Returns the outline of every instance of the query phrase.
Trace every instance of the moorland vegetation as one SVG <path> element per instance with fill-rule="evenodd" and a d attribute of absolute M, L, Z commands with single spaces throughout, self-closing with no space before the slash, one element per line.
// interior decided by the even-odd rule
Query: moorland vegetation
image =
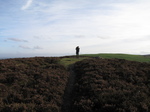
<path fill-rule="evenodd" d="M 99 56 L 92 58 L 88 56 L 78 58 L 71 56 L 67 57 L 42 57 L 26 58 L 22 58 L 8 59 L 0 60 L 0 111 L 3 112 L 62 112 L 62 105 L 67 102 L 64 99 L 64 95 L 68 84 L 68 80 L 70 76 L 70 71 L 72 71 L 75 76 L 73 88 L 69 94 L 71 94 L 71 108 L 68 108 L 67 112 L 113 112 L 150 112 L 150 93 L 149 95 L 150 87 L 150 64 L 143 62 L 130 61 L 123 59 L 109 59 L 99 58 Z M 146 59 L 150 59 L 147 56 Z M 68 67 L 71 69 L 69 71 Z"/>
<path fill-rule="evenodd" d="M 62 100 L 68 77 L 68 72 L 65 67 L 59 64 L 58 63 L 59 58 L 47 58 L 37 57 L 35 58 L 24 58 L 0 60 L 0 108 L 0 112 L 58 112 L 61 110 Z"/>
<path fill-rule="evenodd" d="M 149 112 L 150 110 L 150 98 L 149 94 L 150 88 L 150 64 L 124 60 L 125 59 L 87 59 L 82 61 L 75 63 L 74 68 L 76 75 L 76 80 L 74 90 L 73 106 L 72 111 L 75 112 Z"/>

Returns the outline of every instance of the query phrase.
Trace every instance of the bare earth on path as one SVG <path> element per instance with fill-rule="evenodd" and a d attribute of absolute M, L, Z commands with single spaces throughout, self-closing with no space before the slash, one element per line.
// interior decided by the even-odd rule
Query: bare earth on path
<path fill-rule="evenodd" d="M 63 103 L 62 107 L 61 112 L 70 112 L 71 107 L 72 103 L 72 92 L 74 87 L 75 79 L 75 74 L 73 70 L 73 66 L 72 64 L 69 68 L 70 74 L 69 76 L 67 85 L 65 91 L 63 98 Z"/>

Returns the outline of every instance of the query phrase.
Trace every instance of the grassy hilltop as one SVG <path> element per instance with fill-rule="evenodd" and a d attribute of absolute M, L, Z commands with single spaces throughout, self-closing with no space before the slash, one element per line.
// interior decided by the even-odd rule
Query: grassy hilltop
<path fill-rule="evenodd" d="M 87 54 L 80 57 L 79 59 L 74 56 L 54 57 L 46 57 L 24 58 L 20 58 L 0 60 L 0 111 L 3 112 L 55 112 L 107 112 L 148 112 L 150 108 L 150 99 L 149 95 L 150 87 L 150 58 L 146 56 L 119 54 Z M 68 101 L 64 100 L 70 100 L 69 102 L 71 103 L 69 109 L 67 106 Z M 67 92 L 69 88 L 72 91 Z"/>
<path fill-rule="evenodd" d="M 64 65 L 65 66 L 67 66 L 74 63 L 78 61 L 82 61 L 81 60 L 94 57 L 94 58 L 98 58 L 111 59 L 116 59 L 114 58 L 119 59 L 123 59 L 131 61 L 144 62 L 148 62 L 149 64 L 150 60 L 150 56 L 148 55 L 137 55 L 123 54 L 84 54 L 80 55 L 80 58 L 73 58 L 76 56 L 67 56 L 62 58 L 60 63 Z"/>
<path fill-rule="evenodd" d="M 148 55 L 138 55 L 124 54 L 86 54 L 82 56 L 98 57 L 110 59 L 115 58 L 120 59 L 124 59 L 132 61 L 145 62 L 150 62 L 150 56 Z"/>

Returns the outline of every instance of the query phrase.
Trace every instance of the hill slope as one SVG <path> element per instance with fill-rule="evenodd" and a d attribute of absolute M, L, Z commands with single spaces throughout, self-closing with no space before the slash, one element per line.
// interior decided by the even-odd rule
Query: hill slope
<path fill-rule="evenodd" d="M 77 59 L 74 57 L 63 57 L 59 58 L 43 57 L 37 57 L 33 58 L 26 58 L 10 59 L 0 60 L 0 111 L 3 112 L 9 111 L 10 112 L 19 112 L 23 111 L 42 112 L 81 112 L 113 112 L 134 112 L 148 112 L 150 107 L 150 99 L 149 95 L 150 87 L 150 64 L 132 61 L 128 61 L 123 59 L 105 59 L 84 57 Z M 69 65 L 70 69 L 66 69 Z M 66 108 L 69 104 L 70 108 Z"/>
<path fill-rule="evenodd" d="M 88 59 L 75 63 L 75 69 L 76 77 L 74 93 L 73 106 L 72 112 L 148 112 L 150 107 L 150 98 L 149 94 L 150 88 L 150 64 L 131 61 L 129 61 L 121 59 Z"/>
<path fill-rule="evenodd" d="M 58 64 L 59 58 L 22 58 L 18 59 L 14 59 L 0 60 L 0 111 L 3 112 L 24 112 L 22 111 L 29 112 L 57 112 L 61 111 L 62 99 L 68 78 L 69 74 L 67 70 L 63 66 Z"/>

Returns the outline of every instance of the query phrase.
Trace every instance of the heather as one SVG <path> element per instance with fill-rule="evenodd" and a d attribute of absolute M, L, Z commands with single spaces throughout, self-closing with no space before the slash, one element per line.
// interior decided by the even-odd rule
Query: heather
<path fill-rule="evenodd" d="M 150 99 L 149 95 L 150 87 L 150 64 L 131 61 L 129 61 L 122 59 L 88 59 L 76 63 L 74 69 L 76 74 L 76 78 L 74 90 L 73 108 L 72 111 L 75 112 L 148 112 L 150 107 Z"/>
<path fill-rule="evenodd" d="M 44 57 L 24 58 L 20 58 L 8 59 L 0 60 L 0 111 L 3 112 L 149 112 L 150 108 L 150 93 L 149 95 L 150 87 L 150 63 L 144 62 L 131 61 L 123 59 L 107 59 L 99 57 L 92 57 L 84 56 L 77 58 L 73 56 L 65 56 L 63 57 Z M 144 58 L 149 59 L 149 56 Z"/>
<path fill-rule="evenodd" d="M 29 112 L 58 112 L 61 110 L 62 100 L 68 77 L 68 72 L 64 66 L 57 64 L 59 60 L 59 58 L 50 58 L 37 57 L 33 58 L 24 58 L 12 59 L 0 60 L 0 86 L 1 90 L 0 103 L 0 111 L 3 112 L 24 112 L 22 111 Z"/>

